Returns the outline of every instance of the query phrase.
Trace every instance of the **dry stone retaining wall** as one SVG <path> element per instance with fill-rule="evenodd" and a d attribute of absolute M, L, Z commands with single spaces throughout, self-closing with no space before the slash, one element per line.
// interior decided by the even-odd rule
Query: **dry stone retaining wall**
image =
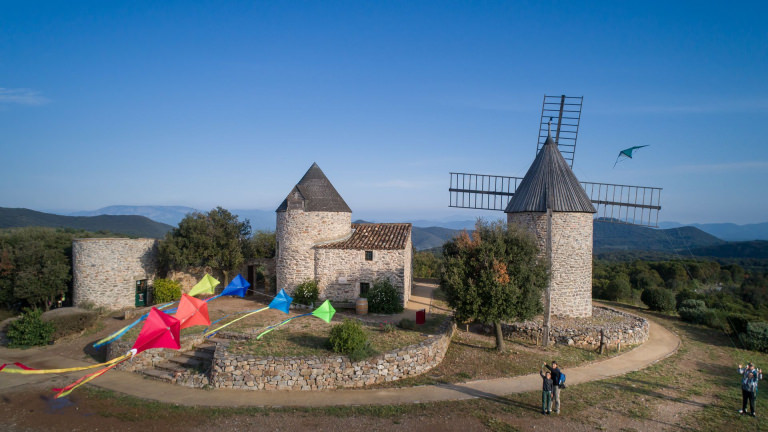
<path fill-rule="evenodd" d="M 644 343 L 649 338 L 649 324 L 647 320 L 641 317 L 609 308 L 598 306 L 594 306 L 591 323 L 584 320 L 564 320 L 560 323 L 553 319 L 549 342 L 593 349 L 599 347 L 601 340 L 601 331 L 604 332 L 606 346 L 629 345 L 636 345 Z M 506 338 L 518 338 L 541 342 L 543 338 L 542 320 L 518 323 L 502 324 L 502 332 Z"/>
<path fill-rule="evenodd" d="M 158 249 L 156 239 L 96 238 L 98 239 L 74 239 L 72 244 L 73 268 L 73 306 L 81 306 L 87 303 L 100 307 L 111 309 L 131 308 L 135 306 L 135 289 L 137 280 L 147 279 L 151 282 L 156 278 Z"/>
<path fill-rule="evenodd" d="M 348 357 L 342 355 L 323 357 L 262 357 L 229 353 L 222 344 L 218 344 L 214 358 L 210 381 L 213 387 L 253 390 L 321 390 L 343 388 L 357 388 L 378 383 L 397 380 L 407 377 L 422 374 L 439 364 L 443 359 L 456 326 L 452 322 L 447 320 L 440 332 L 420 343 L 386 353 L 373 358 L 353 363 Z"/>
<path fill-rule="evenodd" d="M 589 317 L 592 312 L 592 275 L 593 217 L 592 213 L 552 212 L 552 237 L 551 314 L 571 317 Z M 542 258 L 546 253 L 547 223 L 546 213 L 534 212 L 508 213 L 508 224 L 517 224 L 535 235 Z"/>

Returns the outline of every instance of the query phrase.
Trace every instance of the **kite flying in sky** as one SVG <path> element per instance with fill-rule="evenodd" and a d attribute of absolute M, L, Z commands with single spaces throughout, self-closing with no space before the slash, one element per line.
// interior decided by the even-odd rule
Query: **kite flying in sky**
<path fill-rule="evenodd" d="M 616 165 L 622 157 L 622 156 L 631 159 L 633 158 L 633 153 L 634 151 L 644 147 L 647 147 L 649 145 L 644 145 L 640 146 L 634 146 L 627 149 L 621 150 L 618 155 L 615 163 L 614 168 Z"/>

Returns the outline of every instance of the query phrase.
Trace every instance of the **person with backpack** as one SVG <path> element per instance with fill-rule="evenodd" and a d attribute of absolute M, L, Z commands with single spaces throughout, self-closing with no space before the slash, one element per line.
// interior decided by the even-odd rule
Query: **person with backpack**
<path fill-rule="evenodd" d="M 749 371 L 746 376 L 742 380 L 741 386 L 742 388 L 742 409 L 739 411 L 742 415 L 747 414 L 746 407 L 747 409 L 747 401 L 749 401 L 751 416 L 756 417 L 755 408 L 755 397 L 757 389 L 757 379 L 755 373 Z"/>
<path fill-rule="evenodd" d="M 540 375 L 543 379 L 542 392 L 542 414 L 551 414 L 552 395 L 554 384 L 551 375 L 552 374 L 548 371 L 545 372 L 544 366 L 540 371 Z"/>
<path fill-rule="evenodd" d="M 545 367 L 551 372 L 551 374 L 554 386 L 553 395 L 553 407 L 556 414 L 560 414 L 560 390 L 565 387 L 564 379 L 564 375 L 559 368 L 556 361 L 552 361 L 552 365 L 550 366 L 546 364 L 542 365 Z"/>
<path fill-rule="evenodd" d="M 754 401 L 755 405 L 758 392 L 758 382 L 763 379 L 762 373 L 762 369 L 757 369 L 752 362 L 748 362 L 747 367 L 743 367 L 740 363 L 738 366 L 738 371 L 742 376 L 742 380 L 746 379 L 751 372 L 755 380 Z"/>

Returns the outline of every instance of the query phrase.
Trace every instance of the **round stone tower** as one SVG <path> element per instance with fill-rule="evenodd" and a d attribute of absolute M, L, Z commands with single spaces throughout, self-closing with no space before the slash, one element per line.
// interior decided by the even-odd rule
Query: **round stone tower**
<path fill-rule="evenodd" d="M 277 243 L 276 260 L 276 282 L 278 290 L 282 288 L 291 294 L 297 285 L 306 280 L 315 278 L 315 255 L 313 247 L 318 244 L 342 240 L 351 235 L 351 210 L 316 163 L 313 164 L 276 210 L 276 239 Z"/>
<path fill-rule="evenodd" d="M 558 149 L 557 143 L 549 136 L 516 191 L 505 210 L 509 224 L 516 224 L 533 233 L 538 241 L 541 256 L 547 258 L 548 226 L 551 226 L 551 267 L 550 277 L 551 301 L 549 306 L 551 314 L 570 317 L 591 317 L 592 279 L 593 216 L 596 211 L 585 191 Z"/>

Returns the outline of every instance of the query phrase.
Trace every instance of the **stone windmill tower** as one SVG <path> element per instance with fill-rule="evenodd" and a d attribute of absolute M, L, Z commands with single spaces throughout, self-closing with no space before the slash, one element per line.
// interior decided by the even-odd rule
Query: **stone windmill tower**
<path fill-rule="evenodd" d="M 533 232 L 539 243 L 541 253 L 549 258 L 551 285 L 545 295 L 545 326 L 548 326 L 550 314 L 572 317 L 591 317 L 593 218 L 596 213 L 599 221 L 654 227 L 658 225 L 661 188 L 603 183 L 579 182 L 572 170 L 581 114 L 583 97 L 545 96 L 543 101 L 536 157 L 524 178 L 466 173 L 450 173 L 450 207 L 506 211 L 508 223 L 516 223 Z M 555 120 L 556 132 L 554 139 L 551 135 L 551 120 Z"/>
<path fill-rule="evenodd" d="M 508 223 L 523 227 L 534 234 L 539 244 L 540 255 L 549 257 L 550 273 L 550 303 L 547 309 L 551 314 L 574 317 L 587 317 L 591 315 L 593 225 L 592 221 L 595 208 L 552 138 L 548 135 L 546 141 L 505 209 Z M 554 248 L 553 241 L 558 243 Z"/>
<path fill-rule="evenodd" d="M 289 293 L 299 284 L 306 280 L 315 278 L 315 259 L 313 246 L 319 243 L 341 240 L 351 235 L 351 210 L 317 164 L 313 164 L 276 210 L 276 239 L 277 243 L 276 264 L 276 279 L 277 287 L 285 288 Z"/>

